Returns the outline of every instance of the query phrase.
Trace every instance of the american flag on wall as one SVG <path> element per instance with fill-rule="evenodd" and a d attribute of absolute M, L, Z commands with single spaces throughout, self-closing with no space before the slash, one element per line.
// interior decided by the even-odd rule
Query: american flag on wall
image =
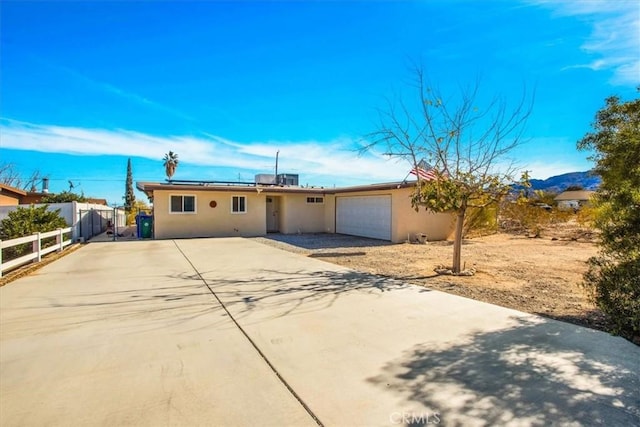
<path fill-rule="evenodd" d="M 409 172 L 414 175 L 415 175 L 421 179 L 428 181 L 436 179 L 437 177 L 435 169 L 428 163 L 423 159 Z"/>

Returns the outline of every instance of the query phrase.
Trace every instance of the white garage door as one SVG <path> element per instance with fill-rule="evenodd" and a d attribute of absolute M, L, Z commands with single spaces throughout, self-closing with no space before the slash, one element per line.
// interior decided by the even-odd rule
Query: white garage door
<path fill-rule="evenodd" d="M 368 196 L 336 197 L 336 232 L 338 233 L 387 240 L 391 240 L 391 195 L 384 196 Z"/>

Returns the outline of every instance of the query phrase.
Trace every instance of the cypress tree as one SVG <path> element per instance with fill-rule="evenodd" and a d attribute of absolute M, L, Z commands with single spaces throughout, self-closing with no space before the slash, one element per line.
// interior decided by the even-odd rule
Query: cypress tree
<path fill-rule="evenodd" d="M 132 170 L 131 161 L 129 157 L 127 167 L 126 186 L 124 199 L 125 203 L 125 212 L 130 213 L 133 208 L 135 201 L 135 196 L 133 186 Z"/>

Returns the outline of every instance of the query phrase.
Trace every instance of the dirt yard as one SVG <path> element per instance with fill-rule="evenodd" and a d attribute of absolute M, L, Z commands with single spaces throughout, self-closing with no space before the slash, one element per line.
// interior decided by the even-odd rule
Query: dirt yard
<path fill-rule="evenodd" d="M 453 242 L 432 242 L 425 244 L 392 244 L 375 240 L 337 235 L 275 235 L 255 239 L 264 243 L 348 267 L 360 271 L 394 278 L 446 292 L 494 304 L 598 329 L 605 329 L 606 325 L 603 314 L 587 298 L 585 291 L 580 286 L 587 259 L 597 253 L 597 247 L 590 241 L 562 232 L 558 233 L 548 233 L 542 238 L 531 238 L 503 233 L 466 240 L 463 244 L 462 258 L 467 268 L 475 268 L 476 274 L 470 277 L 437 275 L 433 269 L 440 265 L 451 265 Z"/>

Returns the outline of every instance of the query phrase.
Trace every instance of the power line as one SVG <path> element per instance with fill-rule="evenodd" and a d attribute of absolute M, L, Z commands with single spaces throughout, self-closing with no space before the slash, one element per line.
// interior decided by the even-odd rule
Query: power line
<path fill-rule="evenodd" d="M 77 177 L 75 178 L 51 178 L 48 180 L 53 181 L 78 181 L 83 182 L 81 181 L 100 182 L 125 182 L 127 178 L 123 179 L 93 179 L 81 178 Z M 149 179 L 143 178 L 141 179 L 135 179 L 138 181 L 150 181 L 154 179 Z"/>

